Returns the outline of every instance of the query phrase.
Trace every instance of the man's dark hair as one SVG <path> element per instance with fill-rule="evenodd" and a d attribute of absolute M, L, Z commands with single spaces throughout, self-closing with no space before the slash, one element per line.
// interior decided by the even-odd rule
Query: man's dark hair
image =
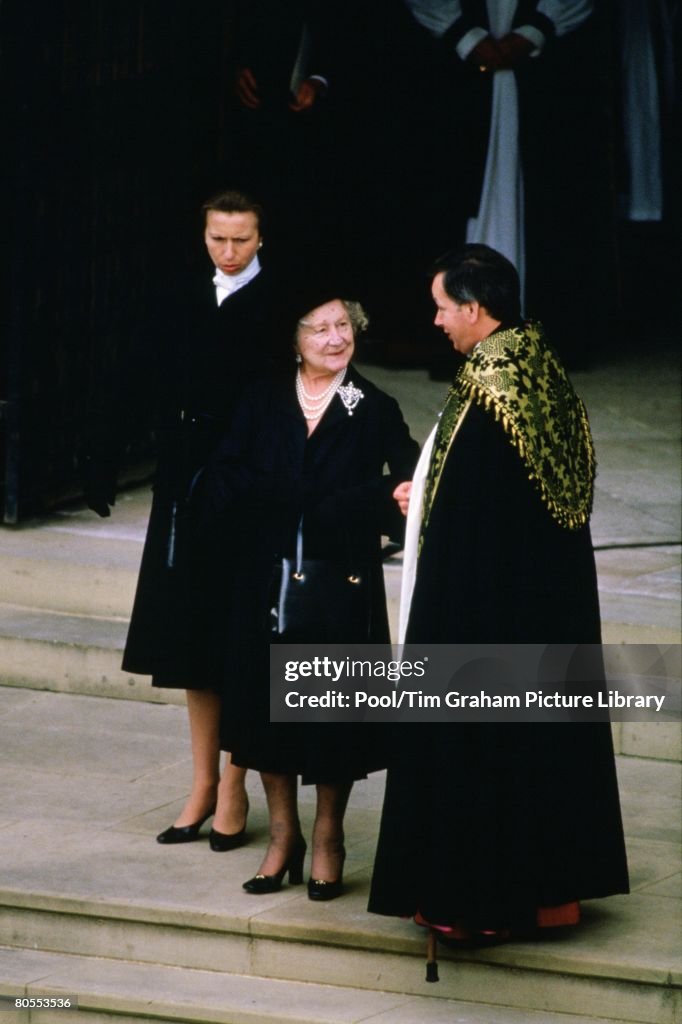
<path fill-rule="evenodd" d="M 226 190 L 216 194 L 204 202 L 201 208 L 205 220 L 208 213 L 214 211 L 225 213 L 253 213 L 256 217 L 260 234 L 262 233 L 264 218 L 264 211 L 261 205 L 245 193 L 237 190 Z"/>
<path fill-rule="evenodd" d="M 515 324 L 521 319 L 520 298 L 520 280 L 516 269 L 510 261 L 499 252 L 484 244 L 471 243 L 447 252 L 437 259 L 432 269 L 433 276 L 443 272 L 443 287 L 448 296 L 459 304 L 476 301 L 495 319 L 505 324 Z"/>

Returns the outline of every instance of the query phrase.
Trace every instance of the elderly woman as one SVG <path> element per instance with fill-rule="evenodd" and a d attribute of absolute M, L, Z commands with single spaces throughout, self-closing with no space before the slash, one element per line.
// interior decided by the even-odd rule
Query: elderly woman
<path fill-rule="evenodd" d="M 233 530 L 222 577 L 230 580 L 222 631 L 227 677 L 236 681 L 224 695 L 222 743 L 235 765 L 260 770 L 270 814 L 270 842 L 257 874 L 243 885 L 247 892 L 258 894 L 278 891 L 288 870 L 290 883 L 301 882 L 305 845 L 297 810 L 297 777 L 317 787 L 317 811 L 312 838 L 310 899 L 332 899 L 342 892 L 344 812 L 353 781 L 382 766 L 380 755 L 370 750 L 371 727 L 327 724 L 321 726 L 269 723 L 269 642 L 273 568 L 281 556 L 294 556 L 300 530 L 305 558 L 362 567 L 367 586 L 363 612 L 354 626 L 341 626 L 334 616 L 316 615 L 295 639 L 311 642 L 387 642 L 389 635 L 381 561 L 381 534 L 397 537 L 403 532 L 391 506 L 391 488 L 411 476 L 418 452 L 396 402 L 359 374 L 351 362 L 357 333 L 368 322 L 359 304 L 341 299 L 332 288 L 301 297 L 290 323 L 295 326 L 296 371 L 252 390 L 238 412 L 222 449 L 201 480 L 201 519 L 221 529 L 230 521 Z"/>

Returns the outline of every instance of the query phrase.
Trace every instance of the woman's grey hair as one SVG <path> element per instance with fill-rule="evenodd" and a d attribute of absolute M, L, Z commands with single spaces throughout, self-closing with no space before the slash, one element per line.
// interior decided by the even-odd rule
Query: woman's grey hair
<path fill-rule="evenodd" d="M 355 336 L 364 332 L 367 328 L 369 324 L 369 319 L 362 305 L 357 301 L 342 299 L 342 303 L 347 311 L 353 330 Z"/>
<path fill-rule="evenodd" d="M 356 337 L 364 332 L 367 328 L 369 324 L 369 319 L 362 305 L 357 301 L 345 299 L 340 299 L 348 315 L 353 331 L 354 337 Z M 298 321 L 297 328 L 301 326 L 307 326 L 305 316 Z"/>

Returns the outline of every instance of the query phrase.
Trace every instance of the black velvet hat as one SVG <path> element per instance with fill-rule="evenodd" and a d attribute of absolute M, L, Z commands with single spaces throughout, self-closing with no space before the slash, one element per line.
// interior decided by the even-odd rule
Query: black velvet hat
<path fill-rule="evenodd" d="M 345 274 L 333 268 L 324 266 L 313 268 L 303 276 L 299 276 L 286 290 L 285 317 L 294 332 L 298 322 L 315 309 L 335 300 L 361 301 L 358 292 L 357 284 Z"/>

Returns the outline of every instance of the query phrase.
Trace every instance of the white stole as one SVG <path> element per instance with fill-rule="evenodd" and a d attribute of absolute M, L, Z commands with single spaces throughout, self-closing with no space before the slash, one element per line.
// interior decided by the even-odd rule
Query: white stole
<path fill-rule="evenodd" d="M 523 302 L 525 273 L 523 181 L 519 144 L 518 92 L 514 72 L 510 70 L 496 71 L 493 76 L 493 91 L 487 155 L 479 208 L 476 218 L 470 218 L 467 225 L 466 241 L 484 243 L 503 253 L 517 268 L 521 282 L 521 294 Z M 491 35 L 499 39 L 511 31 L 514 16 L 517 5 L 516 0 L 501 0 L 487 5 Z"/>
<path fill-rule="evenodd" d="M 413 476 L 407 518 L 403 559 L 403 568 L 400 601 L 398 643 L 404 643 L 409 616 L 416 575 L 419 540 L 421 529 L 424 493 L 438 424 L 436 424 L 424 445 Z"/>

